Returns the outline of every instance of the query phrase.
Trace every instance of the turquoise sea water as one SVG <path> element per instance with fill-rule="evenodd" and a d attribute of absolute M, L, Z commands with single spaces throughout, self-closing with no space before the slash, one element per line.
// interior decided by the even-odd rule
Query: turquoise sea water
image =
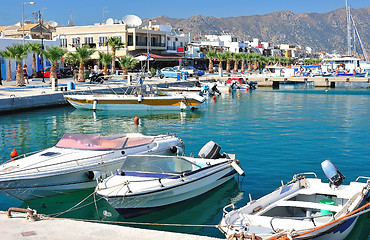
<path fill-rule="evenodd" d="M 249 201 L 248 193 L 255 199 L 261 197 L 277 188 L 281 181 L 290 181 L 294 173 L 313 171 L 317 173 L 319 177 L 324 178 L 320 164 L 324 159 L 330 159 L 346 177 L 346 184 L 358 176 L 370 176 L 370 90 L 364 89 L 359 90 L 331 89 L 327 92 L 323 89 L 297 90 L 278 90 L 260 89 L 256 91 L 225 94 L 214 102 L 210 100 L 206 112 L 145 112 L 139 113 L 117 112 L 97 112 L 95 117 L 91 111 L 76 110 L 71 107 L 39 110 L 0 116 L 0 162 L 8 161 L 10 152 L 14 148 L 21 154 L 53 146 L 64 133 L 98 133 L 111 134 L 127 132 L 138 132 L 149 135 L 174 133 L 185 141 L 187 154 L 197 153 L 206 142 L 213 140 L 222 146 L 222 152 L 235 153 L 247 175 L 243 181 L 236 179 L 205 195 L 158 212 L 128 220 L 134 222 L 173 223 L 215 225 L 221 219 L 223 207 L 233 201 L 238 207 Z M 64 196 L 53 197 L 25 203 L 0 195 L 0 210 L 7 210 L 8 207 L 17 206 L 36 208 L 38 212 L 48 214 L 63 211 L 73 206 L 89 195 L 92 191 L 85 191 Z M 170 227 L 159 226 L 151 228 L 220 237 L 224 237 L 217 229 L 210 227 Z M 60 216 L 74 218 L 99 219 L 94 203 Z M 103 219 L 109 221 L 127 221 L 119 216 L 104 200 L 99 200 L 96 205 L 101 218 L 104 209 L 113 215 Z M 369 223 L 365 216 L 359 223 L 355 234 L 351 239 L 368 239 Z M 136 114 L 141 118 L 140 126 L 135 126 L 133 119 Z M 85 203 L 91 203 L 93 199 L 89 198 Z"/>

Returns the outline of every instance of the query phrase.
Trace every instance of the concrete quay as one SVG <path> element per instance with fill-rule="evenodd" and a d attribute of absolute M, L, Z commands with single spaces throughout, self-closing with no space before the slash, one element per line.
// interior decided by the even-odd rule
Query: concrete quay
<path fill-rule="evenodd" d="M 12 218 L 7 217 L 7 212 L 0 211 L 0 221 L 1 225 L 0 232 L 1 239 L 12 240 L 26 239 L 29 240 L 63 240 L 70 239 L 89 240 L 116 239 L 135 240 L 139 239 L 144 240 L 151 240 L 155 239 L 168 240 L 176 239 L 187 240 L 219 240 L 221 239 L 211 237 L 161 231 L 136 228 L 107 224 L 87 222 L 69 219 L 61 219 L 55 218 L 51 219 L 47 218 L 42 218 L 35 221 L 26 220 L 26 213 L 12 212 Z"/>

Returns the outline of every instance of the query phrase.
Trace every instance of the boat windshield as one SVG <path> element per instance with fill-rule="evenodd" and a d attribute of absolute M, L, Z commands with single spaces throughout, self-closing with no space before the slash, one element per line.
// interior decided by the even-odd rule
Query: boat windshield
<path fill-rule="evenodd" d="M 147 144 L 153 141 L 153 137 L 147 137 L 143 136 L 135 137 L 129 137 L 126 135 L 102 136 L 95 134 L 65 134 L 56 145 L 56 147 L 76 149 L 91 150 L 117 150 L 119 149 L 133 147 L 142 145 Z"/>
<path fill-rule="evenodd" d="M 180 157 L 172 156 L 164 156 L 136 155 L 128 156 L 123 165 L 122 164 L 122 169 L 126 172 L 139 172 L 160 173 L 164 173 L 179 174 L 193 170 L 193 166 L 196 167 L 196 165 Z"/>

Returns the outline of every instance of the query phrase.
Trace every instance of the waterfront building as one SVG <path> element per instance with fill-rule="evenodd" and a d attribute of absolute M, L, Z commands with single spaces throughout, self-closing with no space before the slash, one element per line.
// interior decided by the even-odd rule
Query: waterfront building
<path fill-rule="evenodd" d="M 10 46 L 14 44 L 32 43 L 37 42 L 46 46 L 56 46 L 60 45 L 59 37 L 52 39 L 52 32 L 53 28 L 48 25 L 47 26 L 41 25 L 42 29 L 42 35 L 40 35 L 40 24 L 36 23 L 32 23 L 28 21 L 25 21 L 24 33 L 25 37 L 23 42 L 23 33 L 22 24 L 18 23 L 11 26 L 0 26 L 0 51 L 5 50 L 7 46 Z M 0 67 L 1 71 L 0 78 L 5 80 L 7 75 L 8 67 L 8 61 L 0 56 Z M 40 54 L 37 58 L 36 71 L 40 71 L 42 68 L 42 66 L 50 66 L 50 64 L 47 60 L 42 63 L 42 57 Z M 32 72 L 32 54 L 31 52 L 23 62 L 27 65 L 30 76 Z M 11 69 L 11 74 L 13 81 L 15 77 L 17 64 L 15 60 L 10 61 Z"/>
<path fill-rule="evenodd" d="M 125 48 L 117 49 L 116 54 L 117 57 L 125 56 L 129 54 L 134 56 L 143 53 L 147 53 L 148 51 L 153 54 L 160 54 L 162 52 L 167 50 L 166 37 L 166 32 L 161 30 L 157 27 L 150 24 L 144 27 L 136 26 L 130 26 L 119 21 L 114 21 L 109 23 L 98 23 L 94 25 L 63 27 L 57 28 L 53 36 L 59 36 L 60 38 L 61 47 L 65 48 L 70 52 L 76 52 L 76 47 L 80 47 L 86 45 L 97 51 L 91 56 L 93 63 L 91 64 L 96 64 L 99 57 L 99 52 L 110 52 L 111 50 L 108 44 L 108 39 L 111 37 L 119 37 Z"/>

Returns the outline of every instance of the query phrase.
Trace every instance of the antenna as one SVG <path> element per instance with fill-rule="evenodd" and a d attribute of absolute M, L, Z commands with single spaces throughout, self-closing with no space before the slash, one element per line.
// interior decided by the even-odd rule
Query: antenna
<path fill-rule="evenodd" d="M 141 25 L 142 23 L 142 21 L 138 16 L 134 15 L 127 15 L 123 17 L 122 20 L 127 26 L 132 27 L 137 27 Z"/>
<path fill-rule="evenodd" d="M 103 7 L 102 10 L 103 21 L 102 21 L 104 24 L 105 20 L 104 13 L 105 13 L 109 12 L 105 10 L 106 8 L 107 7 Z"/>
<path fill-rule="evenodd" d="M 47 24 L 52 27 L 54 28 L 58 26 L 58 23 L 54 21 L 48 21 Z"/>

